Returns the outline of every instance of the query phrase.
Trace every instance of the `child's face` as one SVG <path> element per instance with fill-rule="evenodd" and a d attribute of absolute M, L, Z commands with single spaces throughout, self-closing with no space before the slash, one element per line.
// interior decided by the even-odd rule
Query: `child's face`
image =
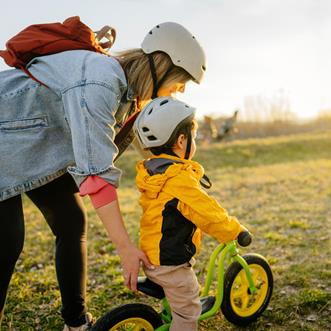
<path fill-rule="evenodd" d="M 184 159 L 185 157 L 186 149 L 188 140 L 183 133 L 178 138 L 173 150 L 180 158 Z M 191 137 L 192 137 L 190 154 L 188 159 L 192 159 L 194 157 L 196 150 L 196 143 L 195 139 L 196 139 L 197 130 L 195 129 L 194 128 L 191 132 Z"/>

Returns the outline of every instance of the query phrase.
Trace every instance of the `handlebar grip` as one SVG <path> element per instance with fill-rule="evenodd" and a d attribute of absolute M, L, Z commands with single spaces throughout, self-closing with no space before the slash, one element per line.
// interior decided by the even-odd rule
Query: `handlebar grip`
<path fill-rule="evenodd" d="M 240 246 L 245 247 L 250 245 L 252 241 L 252 235 L 247 231 L 242 231 L 238 236 L 237 241 Z"/>

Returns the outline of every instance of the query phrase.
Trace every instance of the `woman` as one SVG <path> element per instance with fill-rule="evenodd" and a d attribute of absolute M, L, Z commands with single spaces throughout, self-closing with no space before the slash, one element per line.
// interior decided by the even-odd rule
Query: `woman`
<path fill-rule="evenodd" d="M 205 56 L 203 50 L 194 37 L 182 26 L 176 23 L 168 22 L 156 26 L 148 33 L 139 49 L 130 50 L 111 57 L 88 51 L 69 51 L 33 59 L 28 65 L 29 72 L 49 88 L 39 84 L 20 70 L 9 70 L 0 73 L 0 214 L 1 222 L 0 245 L 0 314 L 2 314 L 9 282 L 24 242 L 24 220 L 21 198 L 23 191 L 42 212 L 56 239 L 56 268 L 62 301 L 62 316 L 66 324 L 64 330 L 83 330 L 87 327 L 85 299 L 86 259 L 86 218 L 79 195 L 89 195 L 97 213 L 104 225 L 112 242 L 116 245 L 121 261 L 126 285 L 135 291 L 140 260 L 148 267 L 152 267 L 144 254 L 131 243 L 123 223 L 116 193 L 121 172 L 112 164 L 119 150 L 114 142 L 115 134 L 136 108 L 140 109 L 153 98 L 184 91 L 186 82 L 190 80 L 200 83 L 205 70 Z"/>

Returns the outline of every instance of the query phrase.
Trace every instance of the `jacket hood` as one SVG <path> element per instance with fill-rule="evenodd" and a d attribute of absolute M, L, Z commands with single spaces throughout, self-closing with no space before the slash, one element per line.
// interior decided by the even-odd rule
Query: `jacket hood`
<path fill-rule="evenodd" d="M 190 160 L 181 159 L 177 157 L 166 154 L 161 154 L 161 155 L 151 158 L 147 160 L 143 160 L 138 163 L 136 167 L 137 172 L 136 181 L 137 186 L 140 192 L 147 195 L 150 198 L 156 198 L 159 193 L 162 189 L 167 181 L 171 178 L 178 175 L 183 171 L 191 171 L 198 180 L 202 178 L 204 171 L 201 165 L 194 161 Z M 161 161 L 159 162 L 152 162 L 154 161 Z M 175 162 L 173 164 L 171 160 Z"/>

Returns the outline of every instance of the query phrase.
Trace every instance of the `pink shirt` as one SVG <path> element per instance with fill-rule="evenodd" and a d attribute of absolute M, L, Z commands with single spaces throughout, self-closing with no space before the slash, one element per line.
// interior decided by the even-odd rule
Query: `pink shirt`
<path fill-rule="evenodd" d="M 100 177 L 95 175 L 87 176 L 87 179 L 81 184 L 80 189 L 80 195 L 82 196 L 89 195 L 94 208 L 99 208 L 116 200 L 117 200 L 117 195 L 116 188 L 110 184 Z"/>

